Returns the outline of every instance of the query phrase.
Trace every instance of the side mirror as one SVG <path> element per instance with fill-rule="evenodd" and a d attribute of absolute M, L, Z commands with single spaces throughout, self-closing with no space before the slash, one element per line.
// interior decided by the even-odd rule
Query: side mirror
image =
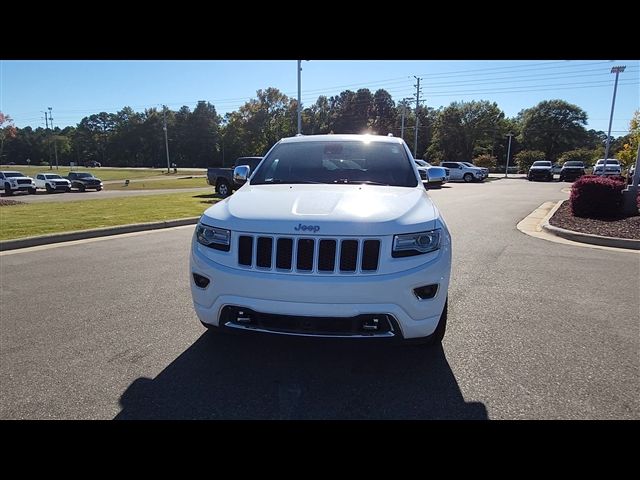
<path fill-rule="evenodd" d="M 238 184 L 242 185 L 247 182 L 250 172 L 250 167 L 247 165 L 242 165 L 234 168 L 233 175 L 233 181 Z"/>
<path fill-rule="evenodd" d="M 463 169 L 464 168 L 461 164 L 460 166 L 459 164 L 458 169 Z"/>

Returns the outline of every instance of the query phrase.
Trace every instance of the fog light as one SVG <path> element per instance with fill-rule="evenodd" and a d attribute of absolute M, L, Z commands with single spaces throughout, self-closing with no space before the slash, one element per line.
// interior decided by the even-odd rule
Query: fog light
<path fill-rule="evenodd" d="M 417 298 L 421 300 L 433 298 L 436 294 L 438 289 L 438 284 L 432 284 L 430 285 L 422 286 L 414 289 L 413 291 Z"/>
<path fill-rule="evenodd" d="M 193 278 L 196 285 L 200 288 L 206 288 L 210 282 L 210 281 L 207 277 L 200 275 L 196 273 L 193 273 Z"/>

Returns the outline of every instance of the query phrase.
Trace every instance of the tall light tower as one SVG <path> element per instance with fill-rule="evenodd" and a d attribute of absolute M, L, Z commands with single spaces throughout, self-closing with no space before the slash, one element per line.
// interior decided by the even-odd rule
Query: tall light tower
<path fill-rule="evenodd" d="M 514 136 L 510 131 L 507 135 L 508 139 L 509 137 L 507 156 L 506 160 L 505 173 L 505 178 L 507 178 L 508 174 L 508 170 L 510 153 L 511 143 L 511 138 Z"/>
<path fill-rule="evenodd" d="M 625 70 L 626 66 L 616 66 L 611 69 L 611 73 L 615 73 L 615 79 L 611 110 L 610 115 L 606 144 L 602 174 L 604 176 L 606 172 L 606 166 L 609 153 L 610 143 L 610 138 L 614 111 L 617 88 L 619 74 Z"/>
<path fill-rule="evenodd" d="M 163 105 L 163 128 L 165 140 L 166 153 L 167 163 L 167 174 L 171 173 L 170 172 L 170 161 L 168 143 L 167 127 L 166 118 L 166 107 L 167 106 Z"/>
<path fill-rule="evenodd" d="M 301 60 L 297 60 L 297 78 L 298 86 L 297 109 L 297 134 L 301 134 L 301 115 L 302 111 L 301 100 Z"/>

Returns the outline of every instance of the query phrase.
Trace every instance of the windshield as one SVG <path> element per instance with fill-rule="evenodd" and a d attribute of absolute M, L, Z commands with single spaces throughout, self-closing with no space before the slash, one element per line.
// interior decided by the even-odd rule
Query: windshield
<path fill-rule="evenodd" d="M 22 173 L 18 172 L 4 172 L 4 176 L 7 178 L 12 177 L 24 177 L 24 175 Z"/>
<path fill-rule="evenodd" d="M 54 174 L 46 174 L 44 175 L 46 179 L 61 179 L 62 177 L 60 175 Z"/>
<path fill-rule="evenodd" d="M 619 163 L 619 161 L 615 159 L 607 159 L 606 162 L 607 165 L 618 165 Z M 604 159 L 601 159 L 597 161 L 597 165 L 601 165 L 604 163 Z"/>
<path fill-rule="evenodd" d="M 368 184 L 413 187 L 418 185 L 416 175 L 402 145 L 388 142 L 338 141 L 312 141 L 285 143 L 278 144 L 261 163 L 251 180 L 251 185 L 270 184 L 320 183 L 325 184 Z"/>
<path fill-rule="evenodd" d="M 93 175 L 89 173 L 77 173 L 75 174 L 77 178 L 93 178 Z"/>
<path fill-rule="evenodd" d="M 583 162 L 577 161 L 569 161 L 565 163 L 564 166 L 569 167 L 584 167 L 584 166 Z"/>
<path fill-rule="evenodd" d="M 547 167 L 551 167 L 551 162 L 549 161 L 535 161 L 532 166 Z"/>
<path fill-rule="evenodd" d="M 462 164 L 467 166 L 470 167 L 476 168 L 477 167 L 473 164 L 469 162 L 461 162 Z"/>

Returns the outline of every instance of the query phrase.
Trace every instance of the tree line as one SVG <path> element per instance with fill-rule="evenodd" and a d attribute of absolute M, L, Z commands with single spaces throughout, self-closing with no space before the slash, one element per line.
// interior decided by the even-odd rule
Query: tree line
<path fill-rule="evenodd" d="M 150 108 L 138 113 L 128 106 L 115 113 L 101 112 L 83 118 L 76 127 L 48 129 L 40 127 L 15 128 L 9 116 L 0 113 L 0 163 L 47 165 L 57 152 L 58 165 L 85 164 L 96 160 L 104 166 L 135 167 L 161 167 L 166 165 L 165 143 L 163 126 L 166 122 L 171 162 L 183 167 L 229 166 L 238 156 L 262 156 L 281 138 L 297 134 L 297 100 L 287 96 L 274 87 L 256 91 L 256 96 L 237 109 L 223 116 L 218 114 L 214 105 L 206 101 L 199 101 L 194 109 L 184 105 L 178 110 Z M 302 110 L 302 130 L 303 134 L 362 133 L 402 136 L 413 152 L 417 118 L 419 118 L 417 156 L 435 164 L 445 161 L 473 161 L 480 166 L 504 167 L 507 154 L 507 134 L 512 133 L 510 165 L 519 160 L 522 169 L 535 159 L 558 161 L 575 158 L 591 164 L 604 155 L 605 132 L 586 129 L 587 115 L 581 108 L 562 100 L 547 100 L 520 112 L 513 118 L 508 118 L 496 103 L 483 100 L 453 103 L 439 109 L 394 101 L 386 90 L 371 91 L 365 88 L 356 91 L 346 90 L 335 96 L 319 96 L 316 102 Z M 610 151 L 631 158 L 637 147 L 638 112 L 636 111 L 629 135 L 611 139 Z"/>

